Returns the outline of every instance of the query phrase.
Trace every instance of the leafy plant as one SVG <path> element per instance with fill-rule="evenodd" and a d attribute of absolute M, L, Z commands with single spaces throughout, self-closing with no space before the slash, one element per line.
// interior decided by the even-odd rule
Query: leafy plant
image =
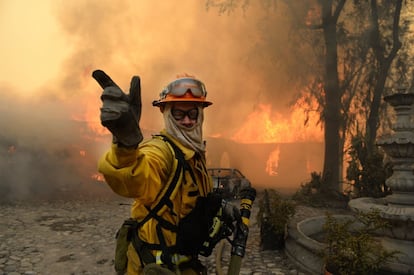
<path fill-rule="evenodd" d="M 286 228 L 288 223 L 295 213 L 296 205 L 292 199 L 284 198 L 274 189 L 265 189 L 263 197 L 259 201 L 259 210 L 257 214 L 257 218 L 258 224 L 261 229 L 261 234 L 262 240 L 267 237 L 271 237 L 273 243 L 262 243 L 262 247 L 275 248 L 282 248 L 284 245 L 284 241 L 286 234 Z"/>
<path fill-rule="evenodd" d="M 326 264 L 326 269 L 334 274 L 344 275 L 365 274 L 376 274 L 385 263 L 395 257 L 398 252 L 386 250 L 375 236 L 379 231 L 388 227 L 388 222 L 380 216 L 379 210 L 372 210 L 365 213 L 360 212 L 354 217 L 340 220 L 327 213 L 324 227 L 326 247 L 321 253 Z"/>
<path fill-rule="evenodd" d="M 346 175 L 347 180 L 352 181 L 354 196 L 357 197 L 384 197 L 392 192 L 385 182 L 387 177 L 389 177 L 392 173 L 391 167 L 383 164 L 384 154 L 376 147 L 372 150 L 368 150 L 365 139 L 361 134 L 359 134 L 352 138 L 351 146 L 348 152 L 350 159 Z"/>
<path fill-rule="evenodd" d="M 325 207 L 346 208 L 349 200 L 348 196 L 345 195 L 334 190 L 327 190 L 326 186 L 323 182 L 321 174 L 322 173 L 312 172 L 310 181 L 303 184 L 301 186 L 295 193 L 292 198 L 296 201 L 313 207 Z"/>

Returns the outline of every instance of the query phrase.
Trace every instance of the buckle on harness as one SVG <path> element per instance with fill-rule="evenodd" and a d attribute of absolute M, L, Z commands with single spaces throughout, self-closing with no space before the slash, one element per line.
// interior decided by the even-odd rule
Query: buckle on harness
<path fill-rule="evenodd" d="M 175 253 L 171 255 L 171 263 L 177 266 L 183 263 L 190 261 L 193 258 L 190 256 L 188 256 Z M 165 264 L 167 264 L 162 261 L 162 251 L 157 251 L 155 257 L 156 261 L 154 262 L 159 265 Z"/>

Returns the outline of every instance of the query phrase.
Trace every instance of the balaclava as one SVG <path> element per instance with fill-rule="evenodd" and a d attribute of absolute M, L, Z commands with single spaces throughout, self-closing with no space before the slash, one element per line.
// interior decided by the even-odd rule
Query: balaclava
<path fill-rule="evenodd" d="M 166 129 L 167 133 L 168 133 L 177 139 L 186 147 L 195 151 L 199 153 L 203 156 L 205 153 L 205 146 L 203 141 L 202 130 L 203 120 L 204 118 L 203 113 L 203 109 L 201 106 L 197 106 L 198 110 L 198 117 L 196 122 L 193 127 L 189 128 L 183 126 L 178 123 L 171 114 L 172 104 L 166 104 L 164 108 L 163 115 Z"/>

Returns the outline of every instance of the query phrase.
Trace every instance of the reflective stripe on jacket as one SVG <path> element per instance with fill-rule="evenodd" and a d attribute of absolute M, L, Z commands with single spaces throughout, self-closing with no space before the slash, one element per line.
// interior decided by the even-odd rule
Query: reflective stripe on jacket
<path fill-rule="evenodd" d="M 104 176 L 107 183 L 115 193 L 125 197 L 134 198 L 134 202 L 131 211 L 131 217 L 139 221 L 145 218 L 148 213 L 148 209 L 155 206 L 157 201 L 160 197 L 170 179 L 174 175 L 178 162 L 170 145 L 159 136 L 155 136 L 141 143 L 136 150 L 120 148 L 114 143 L 110 150 L 99 160 L 98 169 Z M 174 142 L 181 150 L 194 175 L 195 183 L 190 172 L 181 173 L 175 192 L 171 195 L 172 211 L 166 206 L 158 213 L 162 218 L 175 225 L 192 210 L 195 205 L 198 196 L 205 196 L 212 191 L 212 181 L 207 172 L 204 158 L 194 151 L 184 147 L 164 130 L 160 132 Z M 158 222 L 154 219 L 150 219 L 139 229 L 139 236 L 145 242 L 159 244 L 156 228 Z M 176 234 L 166 229 L 162 229 L 167 246 L 175 245 Z"/>

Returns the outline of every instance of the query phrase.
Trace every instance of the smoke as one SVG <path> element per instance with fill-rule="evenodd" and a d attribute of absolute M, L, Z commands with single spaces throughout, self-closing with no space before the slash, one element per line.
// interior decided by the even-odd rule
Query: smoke
<path fill-rule="evenodd" d="M 218 10 L 212 9 L 207 10 L 204 1 L 126 1 L 104 1 L 92 0 L 87 1 L 56 2 L 54 8 L 63 33 L 67 35 L 70 46 L 74 49 L 61 72 L 60 85 L 73 93 L 83 93 L 80 76 L 88 77 L 86 82 L 92 83 L 90 76 L 91 71 L 98 68 L 105 70 L 121 87 L 127 89 L 132 75 L 139 75 L 142 80 L 144 113 L 142 119 L 142 127 L 155 129 L 162 127 L 161 120 L 157 120 L 154 126 L 154 117 L 159 115 L 157 111 L 151 107 L 151 102 L 157 98 L 161 89 L 179 73 L 187 72 L 195 75 L 205 82 L 209 92 L 208 97 L 215 104 L 207 110 L 209 119 L 206 125 L 207 134 L 219 133 L 228 136 L 243 123 L 244 118 L 253 110 L 255 105 L 262 102 L 271 102 L 276 109 L 286 110 L 286 106 L 292 95 L 290 79 L 291 72 L 286 72 L 284 62 L 288 60 L 288 22 L 284 16 L 282 7 L 269 12 L 260 5 L 252 4 L 246 12 L 240 9 L 229 15 L 219 14 Z M 89 86 L 88 92 L 98 93 L 98 86 Z M 231 121 L 234 126 L 230 129 L 225 121 Z"/>
<path fill-rule="evenodd" d="M 9 201 L 17 199 L 31 200 L 36 199 L 58 199 L 83 196 L 87 196 L 90 191 L 94 192 L 95 196 L 104 195 L 105 191 L 91 180 L 90 173 L 96 169 L 96 156 L 94 146 L 86 137 L 89 133 L 85 122 L 73 120 L 69 115 L 73 110 L 72 106 L 66 102 L 52 97 L 33 97 L 25 98 L 20 96 L 9 87 L 1 87 L 2 101 L 0 108 L 2 116 L 0 121 L 2 130 L 0 136 L 0 191 L 2 195 L 0 201 Z"/>
<path fill-rule="evenodd" d="M 271 104 L 274 109 L 281 113 L 286 112 L 288 102 L 292 99 L 294 86 L 292 82 L 296 60 L 288 44 L 290 23 L 281 6 L 273 10 L 266 10 L 260 5 L 253 4 L 246 10 L 236 10 L 231 14 L 219 14 L 218 10 L 206 8 L 204 1 L 182 0 L 178 1 L 91 0 L 51 1 L 51 8 L 61 33 L 67 44 L 68 56 L 57 72 L 52 71 L 48 81 L 35 91 L 29 91 L 32 96 L 18 97 L 23 93 L 10 86 L 0 87 L 2 98 L 1 110 L 0 159 L 0 190 L 6 199 L 63 196 L 73 192 L 77 194 L 104 194 L 104 184 L 91 183 L 90 174 L 96 171 L 96 161 L 110 143 L 110 135 L 99 125 L 100 87 L 91 77 L 93 69 L 105 70 L 119 86 L 127 91 L 131 77 L 137 75 L 141 76 L 143 108 L 141 124 L 147 135 L 159 131 L 163 126 L 162 115 L 151 104 L 163 87 L 180 73 L 194 74 L 206 84 L 209 100 L 215 104 L 206 109 L 205 135 L 230 138 L 243 123 L 248 115 L 261 103 Z"/>

